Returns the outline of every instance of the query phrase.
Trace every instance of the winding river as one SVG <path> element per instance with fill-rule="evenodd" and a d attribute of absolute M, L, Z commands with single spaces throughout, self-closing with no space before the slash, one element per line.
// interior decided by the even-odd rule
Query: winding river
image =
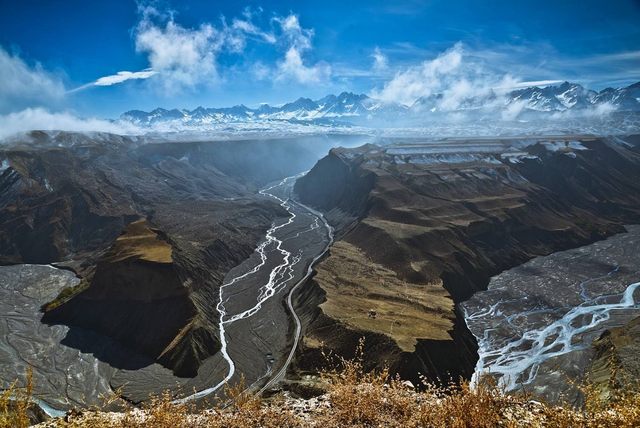
<path fill-rule="evenodd" d="M 292 303 L 292 296 L 295 290 L 308 279 L 312 272 L 313 266 L 326 252 L 333 241 L 333 229 L 326 221 L 321 213 L 296 201 L 291 198 L 296 179 L 304 175 L 304 173 L 285 179 L 261 190 L 260 195 L 276 201 L 290 214 L 284 222 L 276 222 L 266 233 L 265 238 L 255 250 L 255 256 L 243 264 L 240 269 L 249 269 L 243 273 L 232 277 L 220 287 L 217 309 L 220 315 L 219 328 L 222 347 L 220 352 L 228 366 L 226 376 L 213 386 L 197 392 L 187 397 L 186 400 L 198 399 L 213 394 L 233 379 L 238 367 L 230 349 L 236 344 L 229 340 L 227 330 L 233 325 L 253 317 L 259 317 L 264 306 L 273 302 L 273 298 L 288 290 L 286 298 L 287 308 L 295 325 L 292 344 L 289 351 L 284 353 L 281 362 L 272 357 L 278 352 L 274 350 L 265 354 L 271 356 L 263 374 L 253 381 L 252 386 L 256 385 L 261 381 L 268 379 L 260 391 L 263 391 L 282 377 L 293 357 L 301 332 L 301 324 Z M 279 371 L 273 376 L 273 363 L 279 365 Z M 239 353 L 247 353 L 242 344 L 238 344 Z M 268 321 L 266 315 L 261 319 Z"/>
<path fill-rule="evenodd" d="M 81 406 L 85 396 L 89 404 L 100 404 L 100 394 L 107 394 L 126 384 L 126 394 L 143 399 L 151 392 L 159 393 L 168 388 L 177 393 L 177 384 L 181 384 L 185 391 L 198 391 L 186 399 L 193 400 L 218 392 L 225 383 L 238 383 L 243 376 L 250 388 L 264 390 L 282 377 L 294 354 L 301 331 L 301 324 L 292 303 L 293 292 L 311 276 L 313 266 L 325 253 L 333 241 L 333 231 L 320 213 L 293 200 L 293 187 L 300 174 L 272 184 L 260 191 L 260 197 L 275 201 L 285 209 L 288 215 L 277 220 L 267 231 L 264 238 L 249 258 L 229 272 L 219 290 L 218 325 L 222 347 L 220 352 L 205 361 L 196 378 L 177 378 L 169 370 L 130 351 L 107 338 L 87 330 L 57 325 L 51 326 L 41 323 L 40 305 L 54 298 L 63 287 L 75 285 L 79 281 L 72 272 L 48 266 L 20 265 L 0 267 L 0 379 L 0 383 L 9 384 L 17 377 L 23 382 L 29 365 L 33 365 L 37 389 L 36 394 L 49 415 L 57 415 L 74 406 Z M 117 355 L 126 363 L 113 367 L 101 358 L 105 355 Z"/>

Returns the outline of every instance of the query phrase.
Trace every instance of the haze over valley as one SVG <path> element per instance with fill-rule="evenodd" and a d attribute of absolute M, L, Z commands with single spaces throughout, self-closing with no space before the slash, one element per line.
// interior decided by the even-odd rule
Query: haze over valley
<path fill-rule="evenodd" d="M 415 422 L 386 418 L 386 403 L 340 416 L 341 388 L 349 388 L 349 405 L 396 391 L 417 407 L 397 414 L 420 415 L 459 398 L 480 409 L 485 391 L 498 403 L 483 425 L 467 413 L 418 421 L 415 426 L 496 426 L 510 420 L 518 426 L 554 426 L 549 415 L 567 411 L 587 425 L 615 418 L 617 426 L 633 426 L 635 419 L 614 409 L 638 398 L 640 334 L 640 55 L 637 46 L 640 10 L 634 2 L 621 2 L 605 12 L 589 1 L 577 12 L 584 20 L 600 18 L 592 27 L 558 18 L 571 2 L 553 4 L 558 13 L 544 15 L 530 2 L 505 7 L 506 16 L 469 1 L 455 19 L 453 4 L 419 2 L 305 5 L 138 1 L 112 5 L 100 1 L 81 10 L 70 4 L 0 5 L 0 380 L 5 393 L 0 400 L 0 426 L 102 426 L 159 424 L 155 410 L 179 424 L 237 426 L 404 426 Z M 28 15 L 42 28 L 32 35 L 12 24 Z M 52 17 L 62 21 L 70 33 L 47 33 Z M 241 420 L 247 402 L 258 415 Z M 531 16 L 527 23 L 510 18 L 516 14 Z"/>

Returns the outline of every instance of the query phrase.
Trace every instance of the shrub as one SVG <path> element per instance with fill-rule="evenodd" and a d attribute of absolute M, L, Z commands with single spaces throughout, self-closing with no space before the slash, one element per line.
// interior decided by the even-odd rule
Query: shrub
<path fill-rule="evenodd" d="M 31 421 L 30 415 L 34 407 L 32 400 L 33 390 L 33 367 L 30 366 L 27 375 L 27 382 L 24 388 L 17 388 L 17 380 L 7 389 L 0 394 L 0 428 L 25 428 L 29 426 Z"/>

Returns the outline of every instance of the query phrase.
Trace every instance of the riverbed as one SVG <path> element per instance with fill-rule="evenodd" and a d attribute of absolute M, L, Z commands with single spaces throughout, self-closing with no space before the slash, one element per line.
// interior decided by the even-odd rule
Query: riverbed
<path fill-rule="evenodd" d="M 95 332 L 75 327 L 42 324 L 40 306 L 56 297 L 62 288 L 75 286 L 79 281 L 73 272 L 46 265 L 28 265 L 0 266 L 0 381 L 5 388 L 17 378 L 23 386 L 30 364 L 34 367 L 35 394 L 51 415 L 88 404 L 101 404 L 101 395 L 108 395 L 123 386 L 122 394 L 134 403 L 148 398 L 150 393 L 158 394 L 166 390 L 197 398 L 212 398 L 222 392 L 224 383 L 236 384 L 243 378 L 245 384 L 260 389 L 280 378 L 290 361 L 300 333 L 300 325 L 290 300 L 290 292 L 310 275 L 312 266 L 326 251 L 332 241 L 332 231 L 320 213 L 291 199 L 296 176 L 271 184 L 260 191 L 259 197 L 269 199 L 282 205 L 289 215 L 275 221 L 251 256 L 229 272 L 220 288 L 219 301 L 213 302 L 220 314 L 219 329 L 223 350 L 205 361 L 195 378 L 178 378 L 169 370 L 146 357 L 136 353 Z"/>
<path fill-rule="evenodd" d="M 581 380 L 588 369 L 593 355 L 591 344 L 607 328 L 623 325 L 640 314 L 640 225 L 627 226 L 627 232 L 590 245 L 537 258 L 492 278 L 487 290 L 477 293 L 462 305 L 468 327 L 479 342 L 479 358 L 474 376 L 474 381 L 486 374 L 493 376 L 508 390 L 525 390 L 552 401 L 558 400 L 562 393 L 572 395 L 567 379 Z"/>

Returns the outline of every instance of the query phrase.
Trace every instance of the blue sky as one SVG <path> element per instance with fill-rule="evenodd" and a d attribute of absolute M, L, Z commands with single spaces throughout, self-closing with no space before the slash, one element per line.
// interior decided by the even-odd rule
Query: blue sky
<path fill-rule="evenodd" d="M 345 90 L 374 95 L 388 100 L 409 103 L 419 96 L 465 83 L 464 88 L 517 86 L 525 82 L 569 80 L 597 90 L 607 86 L 623 86 L 640 80 L 640 3 L 636 1 L 456 1 L 219 1 L 211 0 L 160 2 L 110 1 L 0 1 L 0 115 L 42 106 L 52 111 L 70 111 L 85 117 L 115 117 L 129 109 L 220 107 L 243 103 L 253 108 L 264 102 L 276 105 L 304 96 L 314 98 Z M 132 73 L 110 78 L 124 71 Z"/>

